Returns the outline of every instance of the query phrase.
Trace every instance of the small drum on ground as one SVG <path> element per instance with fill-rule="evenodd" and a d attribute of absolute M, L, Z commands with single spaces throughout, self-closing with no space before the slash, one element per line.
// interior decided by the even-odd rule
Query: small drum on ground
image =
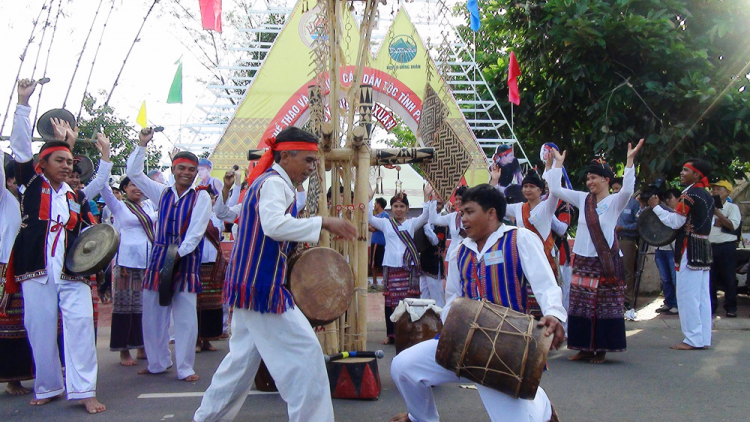
<path fill-rule="evenodd" d="M 395 339 L 395 346 L 397 354 L 406 349 L 425 340 L 433 339 L 441 332 L 443 325 L 439 315 L 442 309 L 435 305 L 436 301 L 431 299 L 406 298 L 400 302 L 391 316 L 391 320 L 395 323 L 394 329 Z"/>
<path fill-rule="evenodd" d="M 294 302 L 308 319 L 312 326 L 320 326 L 328 324 L 339 318 L 348 309 L 354 294 L 354 276 L 345 258 L 334 249 L 323 247 L 315 247 L 301 250 L 291 255 L 288 261 L 288 269 L 287 287 L 294 298 Z"/>
<path fill-rule="evenodd" d="M 278 391 L 274 381 L 263 360 L 261 360 L 260 365 L 256 374 L 254 382 L 257 390 L 264 392 L 276 392 Z"/>
<path fill-rule="evenodd" d="M 438 343 L 435 358 L 437 363 L 463 377 L 479 384 L 502 392 L 516 398 L 533 399 L 538 388 L 551 344 L 553 338 L 544 336 L 544 327 L 537 327 L 537 322 L 529 315 L 517 312 L 502 306 L 466 298 L 458 298 L 453 302 Z"/>
<path fill-rule="evenodd" d="M 381 391 L 381 383 L 378 368 L 377 359 L 373 357 L 353 357 L 344 359 L 331 361 L 326 364 L 331 392 L 332 398 L 347 399 L 377 399 Z"/>

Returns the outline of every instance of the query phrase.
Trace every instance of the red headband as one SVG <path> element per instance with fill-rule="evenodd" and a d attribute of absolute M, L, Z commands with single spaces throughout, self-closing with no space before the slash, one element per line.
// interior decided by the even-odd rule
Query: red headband
<path fill-rule="evenodd" d="M 249 186 L 255 179 L 271 167 L 273 163 L 273 153 L 276 151 L 318 151 L 318 146 L 316 143 L 308 142 L 288 142 L 276 143 L 276 138 L 273 137 L 265 140 L 265 142 L 269 147 L 259 160 L 258 163 L 246 179 Z"/>
<path fill-rule="evenodd" d="M 56 146 L 47 148 L 40 152 L 39 159 L 40 161 L 55 152 L 60 151 L 66 151 L 72 154 L 70 148 L 66 146 Z M 39 174 L 43 173 L 40 164 L 35 165 L 35 171 Z"/>
<path fill-rule="evenodd" d="M 707 187 L 709 186 L 709 182 L 706 176 L 699 170 L 690 163 L 688 162 L 683 165 L 683 167 L 687 168 L 697 173 L 701 178 L 702 179 L 693 186 L 697 187 Z"/>
<path fill-rule="evenodd" d="M 513 150 L 514 149 L 510 148 L 508 150 L 494 154 L 500 157 L 507 155 L 513 152 Z"/>
<path fill-rule="evenodd" d="M 174 166 L 187 163 L 192 164 L 197 166 L 198 162 L 186 157 L 181 157 L 174 160 L 173 159 L 172 165 Z"/>

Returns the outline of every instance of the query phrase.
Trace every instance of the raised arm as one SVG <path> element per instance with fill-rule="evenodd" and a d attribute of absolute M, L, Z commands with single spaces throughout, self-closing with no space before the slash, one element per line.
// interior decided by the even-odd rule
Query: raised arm
<path fill-rule="evenodd" d="M 130 180 L 152 201 L 157 205 L 163 191 L 169 187 L 152 180 L 144 174 L 144 164 L 146 156 L 148 142 L 153 138 L 153 130 L 146 128 L 139 132 L 140 141 L 138 145 L 128 158 L 126 166 L 126 173 Z"/>
<path fill-rule="evenodd" d="M 552 216 L 551 227 L 552 231 L 559 236 L 562 236 L 567 232 L 568 226 L 569 228 L 568 224 L 560 220 L 555 216 Z"/>
<path fill-rule="evenodd" d="M 429 217 L 428 222 L 434 226 L 449 227 L 450 223 L 455 217 L 454 213 L 450 213 L 445 215 L 441 215 L 437 213 L 436 205 L 436 201 L 431 201 L 429 208 Z"/>
<path fill-rule="evenodd" d="M 125 205 L 119 200 L 115 197 L 112 191 L 110 186 L 106 185 L 100 192 L 104 200 L 107 207 L 116 219 L 125 209 Z"/>
<path fill-rule="evenodd" d="M 421 227 L 428 223 L 429 217 L 429 209 L 434 206 L 436 206 L 432 204 L 436 201 L 432 200 L 425 203 L 423 207 L 422 212 L 418 217 L 411 218 L 412 230 L 416 231 Z"/>
<path fill-rule="evenodd" d="M 234 205 L 227 205 L 233 200 L 231 199 L 235 196 L 233 192 L 226 204 L 222 195 L 218 196 L 214 205 L 213 211 L 216 217 L 226 222 L 234 222 L 238 217 L 241 210 L 241 204 L 236 203 L 239 194 L 236 194 L 237 198 L 234 199 L 235 203 Z M 236 187 L 235 190 L 239 190 Z"/>
<path fill-rule="evenodd" d="M 100 133 L 97 136 L 96 148 L 101 152 L 101 157 L 95 179 L 86 185 L 86 186 L 83 190 L 86 198 L 93 198 L 104 189 L 108 182 L 113 164 L 111 163 L 110 156 L 110 141 L 104 134 Z"/>

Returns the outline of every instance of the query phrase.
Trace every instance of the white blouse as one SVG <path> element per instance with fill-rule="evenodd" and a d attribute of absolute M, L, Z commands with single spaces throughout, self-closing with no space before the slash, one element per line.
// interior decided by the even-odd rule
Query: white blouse
<path fill-rule="evenodd" d="M 138 219 L 122 201 L 117 200 L 110 187 L 106 186 L 101 192 L 102 197 L 114 217 L 114 226 L 120 234 L 120 245 L 114 265 L 137 269 L 146 269 L 148 264 L 153 245 L 149 240 L 143 227 Z M 144 198 L 140 204 L 145 213 L 151 218 L 155 226 L 157 222 L 158 213 L 152 202 Z"/>
<path fill-rule="evenodd" d="M 577 231 L 573 249 L 573 254 L 589 257 L 598 256 L 597 252 L 590 235 L 586 221 L 585 210 L 585 202 L 589 193 L 563 188 L 559 182 L 562 176 L 562 168 L 553 168 L 546 172 L 544 176 L 549 185 L 550 193 L 578 208 L 579 212 Z M 615 228 L 619 217 L 634 192 L 635 182 L 635 172 L 634 167 L 625 167 L 622 189 L 617 193 L 610 195 L 598 202 L 597 209 L 601 228 L 609 246 L 612 247 L 615 237 Z"/>
<path fill-rule="evenodd" d="M 369 213 L 369 224 L 378 230 L 384 233 L 386 243 L 382 265 L 393 268 L 404 267 L 403 259 L 406 247 L 395 230 L 389 218 L 379 218 L 374 216 L 372 212 L 372 204 L 371 202 Z M 407 219 L 397 227 L 401 231 L 408 231 L 413 238 L 417 229 L 423 226 L 428 222 L 429 212 L 429 205 L 425 205 L 421 215 L 417 217 Z"/>
<path fill-rule="evenodd" d="M 464 238 L 460 235 L 460 231 L 463 227 L 460 216 L 458 216 L 458 212 L 453 212 L 443 215 L 437 215 L 436 201 L 429 201 L 429 223 L 435 226 L 439 226 L 448 227 L 451 240 L 445 255 L 445 261 L 448 262 L 448 257 L 454 249 L 455 250 Z"/>

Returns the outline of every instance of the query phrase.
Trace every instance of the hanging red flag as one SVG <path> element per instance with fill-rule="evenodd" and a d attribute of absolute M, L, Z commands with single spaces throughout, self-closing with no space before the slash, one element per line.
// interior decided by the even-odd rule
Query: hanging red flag
<path fill-rule="evenodd" d="M 202 25 L 204 30 L 214 30 L 220 33 L 222 32 L 221 16 L 222 8 L 222 4 L 221 0 L 199 0 Z"/>
<path fill-rule="evenodd" d="M 521 74 L 519 65 L 513 52 L 511 50 L 508 70 L 509 102 L 520 105 L 520 96 L 518 88 L 517 78 Z"/>

